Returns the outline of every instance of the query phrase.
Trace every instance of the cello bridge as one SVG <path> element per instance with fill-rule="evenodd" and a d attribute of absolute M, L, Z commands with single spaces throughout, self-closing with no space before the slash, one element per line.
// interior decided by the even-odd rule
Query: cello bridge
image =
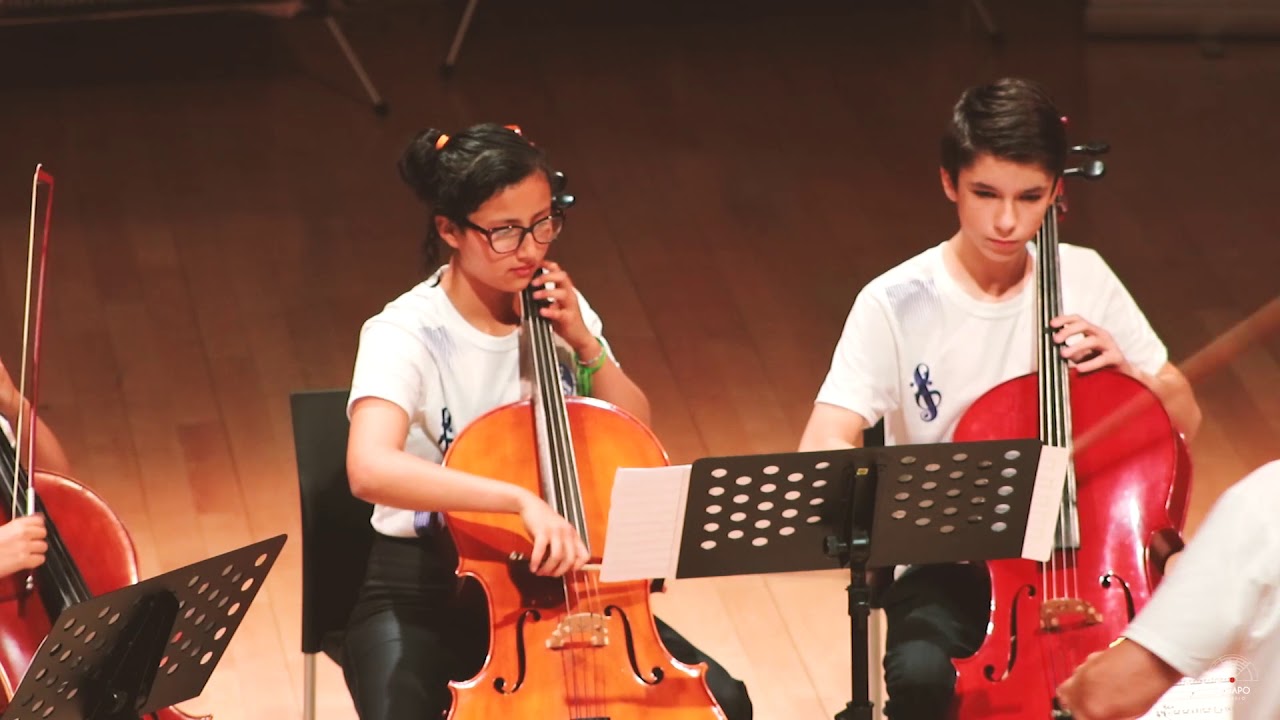
<path fill-rule="evenodd" d="M 1056 632 L 1098 624 L 1103 620 L 1102 614 L 1088 602 L 1080 599 L 1072 598 L 1059 598 L 1049 600 L 1043 603 L 1040 609 L 1041 629 L 1045 631 Z"/>
<path fill-rule="evenodd" d="M 564 617 L 546 642 L 547 647 L 553 650 L 564 649 L 568 647 L 605 647 L 608 643 L 608 631 L 604 616 L 597 613 L 575 613 Z"/>

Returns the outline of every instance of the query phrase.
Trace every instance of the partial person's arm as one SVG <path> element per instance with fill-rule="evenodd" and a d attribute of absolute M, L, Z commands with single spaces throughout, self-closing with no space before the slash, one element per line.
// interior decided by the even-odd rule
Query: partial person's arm
<path fill-rule="evenodd" d="M 590 363 L 603 355 L 603 364 L 592 376 L 591 396 L 623 408 L 647 426 L 651 423 L 650 405 L 645 394 L 605 351 L 599 339 L 592 337 L 579 348 L 574 348 L 580 363 Z"/>
<path fill-rule="evenodd" d="M 859 414 L 839 406 L 817 402 L 814 407 L 803 433 L 798 448 L 800 452 L 843 449 L 863 446 L 863 434 L 868 426 L 867 420 Z"/>
<path fill-rule="evenodd" d="M 1124 640 L 1088 658 L 1058 690 L 1060 701 L 1076 720 L 1117 720 L 1145 714 L 1181 677 L 1198 677 L 1229 653 L 1238 652 L 1263 609 L 1273 606 L 1280 589 L 1280 532 L 1273 520 L 1274 508 L 1280 505 L 1280 462 L 1273 462 L 1258 469 L 1228 489 L 1216 501 L 1178 561 L 1124 633 Z"/>
<path fill-rule="evenodd" d="M 1059 701 L 1071 714 L 1072 720 L 1124 720 L 1138 717 L 1147 712 L 1184 675 L 1138 643 L 1122 638 L 1119 643 L 1105 651 L 1092 654 L 1058 690 Z"/>
<path fill-rule="evenodd" d="M 1189 382 L 1180 370 L 1170 363 L 1166 363 L 1154 376 L 1131 367 L 1130 375 L 1141 382 L 1159 398 L 1176 429 L 1190 442 L 1199 429 L 1202 419 L 1202 415 Z"/>
<path fill-rule="evenodd" d="M 1064 348 L 1064 356 L 1076 363 L 1078 371 L 1086 373 L 1109 365 L 1141 382 L 1159 398 L 1175 428 L 1189 441 L 1197 434 L 1201 421 L 1201 413 L 1189 382 L 1177 368 L 1170 363 L 1168 350 L 1129 291 L 1105 261 L 1094 253 L 1093 260 L 1101 265 L 1094 269 L 1098 276 L 1096 291 L 1101 294 L 1101 315 L 1086 320 L 1075 314 L 1054 319 L 1055 339 L 1059 344 L 1078 331 L 1084 336 L 1070 348 Z"/>
<path fill-rule="evenodd" d="M 13 431 L 21 440 L 20 456 L 25 463 L 27 459 L 27 441 L 31 436 L 32 422 L 32 406 L 18 391 L 4 365 L 0 362 L 0 413 Z M 44 421 L 37 418 L 34 424 L 35 428 L 36 457 L 33 469 L 67 476 L 71 475 L 71 467 L 61 443 Z M 17 420 L 21 410 L 23 425 L 20 433 Z"/>
<path fill-rule="evenodd" d="M 1178 368 L 1166 361 L 1154 375 L 1143 371 L 1128 358 L 1113 335 L 1109 331 L 1078 315 L 1066 315 L 1052 320 L 1055 342 L 1062 344 L 1062 356 L 1074 363 L 1078 372 L 1085 373 L 1111 367 L 1141 382 L 1159 398 L 1175 428 L 1189 441 L 1193 438 L 1201 423 L 1201 413 L 1189 383 Z M 1064 344 L 1073 336 L 1079 336 L 1080 340 L 1070 345 Z"/>
<path fill-rule="evenodd" d="M 610 355 L 598 336 L 602 334 L 602 322 L 576 289 L 568 273 L 556 262 L 544 260 L 546 272 L 535 278 L 532 283 L 540 288 L 533 293 L 535 298 L 551 302 L 539 312 L 551 322 L 557 334 L 568 343 L 576 354 L 578 363 L 592 365 L 600 360 L 604 363 L 592 375 L 590 396 L 610 403 L 626 410 L 647 426 L 651 423 L 649 403 L 644 393 L 622 370 Z"/>
<path fill-rule="evenodd" d="M 517 512 L 532 494 L 518 486 L 469 474 L 420 458 L 405 451 L 404 444 L 408 434 L 409 420 L 404 410 L 392 402 L 380 398 L 366 397 L 356 401 L 352 407 L 347 457 L 348 478 L 354 495 L 368 502 L 399 508 L 423 511 L 446 511 Z"/>
<path fill-rule="evenodd" d="M 830 368 L 819 390 L 812 412 L 800 439 L 799 451 L 803 452 L 863 447 L 864 431 L 885 414 L 892 410 L 898 401 L 893 379 L 897 374 L 898 341 L 891 328 L 888 313 L 872 292 L 864 291 L 855 299 L 833 354 Z"/>
<path fill-rule="evenodd" d="M 541 574 L 559 575 L 586 562 L 587 554 L 574 529 L 536 495 L 516 485 L 456 470 L 415 456 L 403 449 L 409 426 L 408 414 L 395 403 L 377 397 L 364 397 L 353 403 L 347 453 L 348 479 L 353 495 L 371 503 L 418 511 L 471 511 L 520 514 L 533 539 L 530 567 Z M 545 553 L 548 561 L 547 568 L 540 567 Z"/>

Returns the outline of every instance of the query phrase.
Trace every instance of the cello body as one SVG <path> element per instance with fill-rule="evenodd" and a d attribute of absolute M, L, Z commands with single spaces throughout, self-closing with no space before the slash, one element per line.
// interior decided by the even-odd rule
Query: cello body
<path fill-rule="evenodd" d="M 1136 380 L 1108 368 L 1085 375 L 1070 372 L 1070 399 L 1077 449 L 1074 455 L 1080 537 L 1079 549 L 1058 549 L 1047 564 L 1018 559 L 989 562 L 992 612 L 987 637 L 973 656 L 955 662 L 958 674 L 951 716 L 956 719 L 1045 720 L 1055 717 L 1055 690 L 1091 653 L 1106 649 L 1147 601 L 1163 574 L 1164 561 L 1181 547 L 1180 537 L 1190 485 L 1190 464 L 1185 445 L 1156 396 Z M 1009 380 L 980 397 L 959 421 L 954 437 L 957 442 L 1038 436 L 1040 412 L 1036 374 Z M 1113 422 L 1117 407 L 1128 408 L 1123 422 Z M 1078 442 L 1095 428 L 1105 428 L 1085 443 Z"/>
<path fill-rule="evenodd" d="M 485 590 L 490 618 L 490 644 L 484 665 L 473 679 L 450 683 L 454 699 L 450 720 L 502 718 L 567 718 L 623 720 L 656 718 L 709 720 L 725 718 L 706 685 L 703 666 L 689 666 L 674 660 L 660 640 L 649 605 L 649 582 L 601 583 L 598 576 L 615 470 L 620 467 L 654 467 L 668 464 L 665 452 L 649 428 L 619 409 L 596 399 L 572 397 L 563 400 L 576 457 L 578 488 L 593 564 L 558 579 L 531 575 L 528 558 L 533 546 L 518 514 L 448 512 L 447 523 L 459 555 L 458 575 L 474 577 Z M 473 422 L 454 440 L 445 459 L 446 466 L 515 483 L 544 498 L 532 401 L 522 401 L 490 411 Z"/>
<path fill-rule="evenodd" d="M 136 554 L 129 534 L 119 519 L 102 498 L 84 485 L 61 475 L 36 471 L 32 478 L 50 537 L 46 563 L 34 571 L 36 586 L 34 593 L 26 589 L 27 573 L 16 573 L 0 580 L 0 681 L 4 689 L 3 708 L 7 708 L 35 654 L 50 631 L 52 622 L 60 610 L 48 607 L 44 598 L 59 594 L 47 588 L 56 575 L 62 578 L 80 577 L 73 585 L 88 589 L 90 597 L 133 584 L 139 581 Z M 170 706 L 145 717 L 158 720 L 195 720 L 191 716 Z M 62 548 L 55 548 L 55 533 Z M 62 525 L 54 526 L 55 519 L 62 520 Z"/>

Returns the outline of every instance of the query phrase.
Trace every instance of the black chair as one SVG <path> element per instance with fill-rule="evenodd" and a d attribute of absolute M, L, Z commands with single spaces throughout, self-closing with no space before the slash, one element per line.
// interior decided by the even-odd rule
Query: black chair
<path fill-rule="evenodd" d="M 304 720 L 313 720 L 315 713 L 316 655 L 322 651 L 341 667 L 343 633 L 363 579 L 374 534 L 370 521 L 372 505 L 356 498 L 350 492 L 346 472 L 346 449 L 349 426 L 346 414 L 347 389 L 292 393 L 290 399 L 300 491 L 302 531 L 302 651 L 305 655 L 304 678 Z"/>

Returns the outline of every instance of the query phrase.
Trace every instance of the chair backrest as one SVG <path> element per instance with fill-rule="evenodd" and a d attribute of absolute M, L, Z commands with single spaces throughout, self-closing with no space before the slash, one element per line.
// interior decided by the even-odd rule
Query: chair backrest
<path fill-rule="evenodd" d="M 374 532 L 370 524 L 372 505 L 353 496 L 350 491 L 346 471 L 346 450 L 349 427 L 346 411 L 348 390 L 301 391 L 291 394 L 291 409 L 300 489 L 302 533 L 302 649 L 304 653 L 325 652 L 340 664 L 341 637 L 364 577 Z"/>
<path fill-rule="evenodd" d="M 863 443 L 863 447 L 883 447 L 885 434 L 884 425 L 884 420 L 883 418 L 871 427 L 864 430 Z"/>

